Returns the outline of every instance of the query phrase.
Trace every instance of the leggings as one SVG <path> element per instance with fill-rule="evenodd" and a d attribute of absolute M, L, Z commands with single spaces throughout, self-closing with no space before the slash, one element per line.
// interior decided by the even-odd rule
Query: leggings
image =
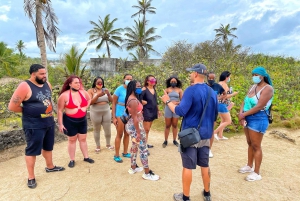
<path fill-rule="evenodd" d="M 104 132 L 104 133 L 106 140 L 106 145 L 110 145 L 111 137 L 111 114 L 109 104 L 101 105 L 97 105 L 93 104 L 95 105 L 91 105 L 90 110 L 90 117 L 93 125 L 94 135 L 95 142 L 98 147 L 100 146 L 100 133 L 101 125 L 102 125 Z"/>
<path fill-rule="evenodd" d="M 139 118 L 139 127 L 141 131 L 141 140 L 139 144 L 136 143 L 132 141 L 131 154 L 131 166 L 135 166 L 136 165 L 136 161 L 138 149 L 139 149 L 140 153 L 140 157 L 143 168 L 149 168 L 148 163 L 148 152 L 146 144 L 146 134 L 143 125 L 143 120 L 140 120 Z M 127 132 L 131 137 L 131 138 L 135 138 L 137 137 L 137 133 L 133 123 L 133 119 L 131 118 L 125 126 L 125 128 Z"/>

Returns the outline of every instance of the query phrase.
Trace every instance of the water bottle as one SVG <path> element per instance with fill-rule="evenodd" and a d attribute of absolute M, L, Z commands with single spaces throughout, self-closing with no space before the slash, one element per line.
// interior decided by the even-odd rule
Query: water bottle
<path fill-rule="evenodd" d="M 230 87 L 229 90 L 230 94 L 234 93 L 233 92 L 233 87 Z"/>

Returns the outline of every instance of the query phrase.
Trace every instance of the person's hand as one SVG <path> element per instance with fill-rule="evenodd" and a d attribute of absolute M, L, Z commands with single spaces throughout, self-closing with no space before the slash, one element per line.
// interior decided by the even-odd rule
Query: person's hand
<path fill-rule="evenodd" d="M 246 119 L 245 118 L 245 117 L 243 113 L 239 113 L 238 117 L 239 121 Z"/>
<path fill-rule="evenodd" d="M 113 123 L 116 127 L 118 125 L 118 121 L 116 117 L 114 117 L 113 119 Z"/>
<path fill-rule="evenodd" d="M 175 105 L 179 105 L 180 101 L 170 101 Z"/>
<path fill-rule="evenodd" d="M 170 100 L 170 98 L 165 90 L 162 91 L 164 91 L 164 95 L 162 97 L 161 95 L 161 99 L 165 104 L 167 100 Z"/>
<path fill-rule="evenodd" d="M 243 119 L 239 121 L 240 125 L 242 126 L 246 126 L 246 121 L 247 120 Z"/>
<path fill-rule="evenodd" d="M 65 133 L 64 132 L 65 129 L 66 131 L 68 130 L 64 127 L 65 126 L 61 124 L 60 126 L 59 124 L 59 130 L 61 133 Z"/>
<path fill-rule="evenodd" d="M 142 101 L 142 105 L 146 105 L 147 103 L 147 101 L 143 100 Z"/>
<path fill-rule="evenodd" d="M 141 134 L 139 133 L 137 133 L 136 142 L 139 143 L 141 139 Z"/>
<path fill-rule="evenodd" d="M 235 96 L 239 93 L 237 92 L 233 92 L 233 94 L 231 95 Z"/>
<path fill-rule="evenodd" d="M 108 95 L 109 94 L 109 90 L 107 88 L 103 88 L 103 92 Z"/>

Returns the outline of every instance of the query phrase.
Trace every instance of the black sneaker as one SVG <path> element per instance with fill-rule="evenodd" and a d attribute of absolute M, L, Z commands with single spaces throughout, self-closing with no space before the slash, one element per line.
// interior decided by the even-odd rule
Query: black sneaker
<path fill-rule="evenodd" d="M 173 144 L 178 147 L 179 145 L 179 143 L 175 140 L 173 140 Z"/>
<path fill-rule="evenodd" d="M 203 193 L 203 197 L 204 201 L 211 201 L 211 196 L 209 192 L 208 195 L 205 195 L 204 189 L 202 195 Z"/>
<path fill-rule="evenodd" d="M 169 141 L 164 141 L 162 145 L 163 149 L 164 148 L 167 146 L 168 142 Z"/>
<path fill-rule="evenodd" d="M 84 158 L 84 161 L 90 163 L 94 163 L 94 160 L 90 158 Z"/>
<path fill-rule="evenodd" d="M 148 144 L 147 145 L 148 148 L 153 148 L 155 146 Z"/>
<path fill-rule="evenodd" d="M 62 171 L 66 169 L 63 167 L 58 166 L 54 166 L 54 168 L 50 169 L 46 167 L 46 169 L 45 167 L 46 172 L 53 172 Z"/>
<path fill-rule="evenodd" d="M 68 165 L 68 167 L 73 168 L 75 165 L 75 161 L 73 160 L 71 160 Z"/>
<path fill-rule="evenodd" d="M 28 178 L 28 181 L 27 186 L 32 189 L 36 188 L 37 184 L 35 179 L 31 179 L 30 181 Z"/>

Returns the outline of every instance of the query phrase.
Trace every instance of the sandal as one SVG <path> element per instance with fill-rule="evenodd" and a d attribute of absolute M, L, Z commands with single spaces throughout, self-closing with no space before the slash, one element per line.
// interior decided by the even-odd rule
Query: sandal
<path fill-rule="evenodd" d="M 114 150 L 114 146 L 109 145 L 109 147 L 106 147 L 107 149 L 113 151 Z"/>
<path fill-rule="evenodd" d="M 119 157 L 121 156 L 114 156 L 114 160 L 118 163 L 122 163 L 124 161 Z"/>
<path fill-rule="evenodd" d="M 96 148 L 95 151 L 95 153 L 99 153 L 101 150 L 100 148 Z"/>

